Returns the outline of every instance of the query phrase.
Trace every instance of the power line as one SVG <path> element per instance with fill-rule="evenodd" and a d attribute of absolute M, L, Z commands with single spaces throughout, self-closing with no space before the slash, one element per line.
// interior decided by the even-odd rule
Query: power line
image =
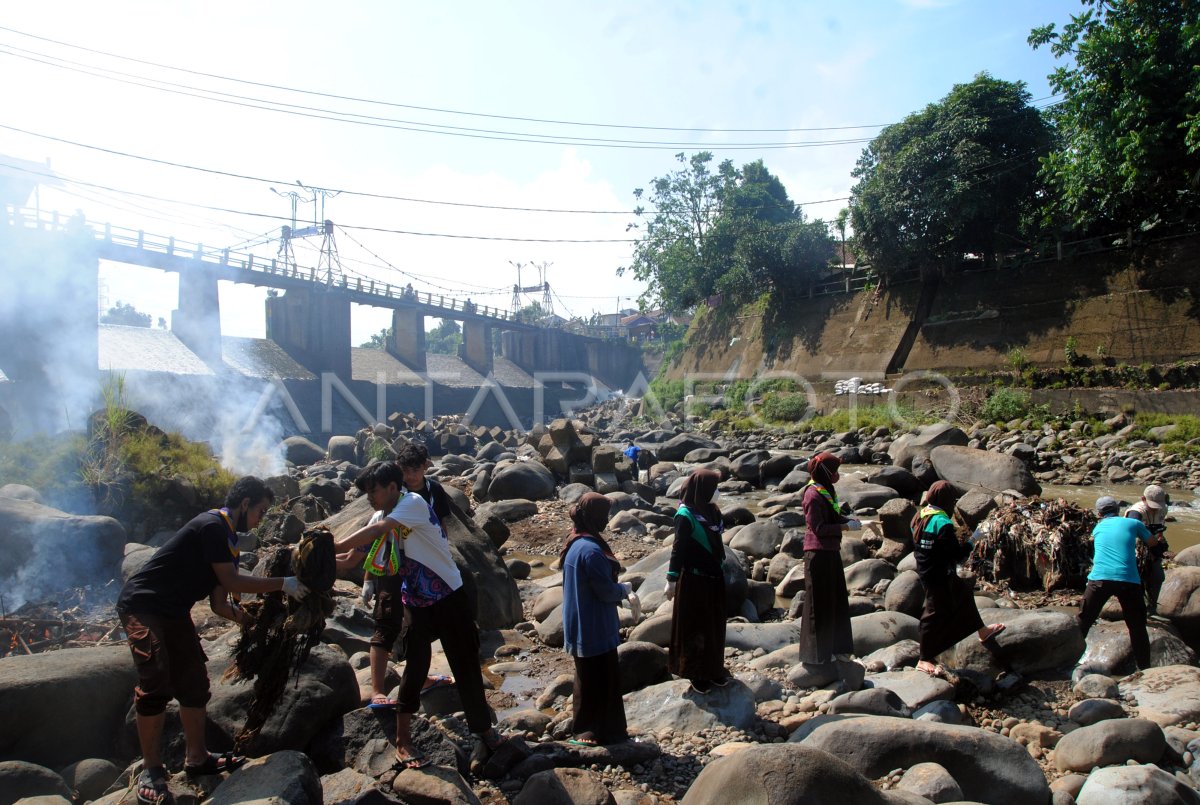
<path fill-rule="evenodd" d="M 393 119 L 268 100 L 190 86 L 84 64 L 7 45 L 0 48 L 0 54 L 110 81 L 162 92 L 243 107 L 314 119 L 396 130 L 494 141 L 645 150 L 662 150 L 697 149 L 725 151 L 794 149 L 868 143 L 871 138 L 790 142 L 744 143 L 706 143 L 627 140 L 482 129 Z"/>
<path fill-rule="evenodd" d="M 282 184 L 291 185 L 291 180 L 274 179 L 203 167 L 97 146 L 28 130 L 0 123 L 0 128 L 37 138 L 120 157 L 214 175 L 274 185 Z M 366 198 L 445 206 L 506 211 L 549 213 L 604 215 L 636 215 L 635 210 L 596 210 L 543 208 L 493 205 L 465 202 L 424 199 L 340 188 L 326 188 L 331 192 Z M 844 200 L 848 197 L 833 198 L 793 203 L 797 208 Z M 657 210 L 643 210 L 644 215 L 656 215 Z"/>
<path fill-rule="evenodd" d="M 197 76 L 262 88 L 360 103 L 452 115 L 557 125 L 659 131 L 675 131 L 699 133 L 789 133 L 880 128 L 889 124 L 868 124 L 802 128 L 715 128 L 675 127 L 584 122 L 481 113 L 415 105 L 302 89 L 188 69 L 103 51 L 25 32 L 16 29 L 0 26 L 0 30 L 33 39 L 114 59 Z"/>
<path fill-rule="evenodd" d="M 50 174 L 0 162 L 0 167 L 47 178 L 52 178 L 73 184 L 141 198 L 182 205 L 211 211 L 286 222 L 291 222 L 290 217 L 201 204 L 116 188 L 69 178 L 60 174 Z M 361 225 L 339 224 L 339 228 L 357 231 L 366 231 L 390 234 L 481 241 L 585 244 L 608 243 L 631 243 L 637 240 L 625 238 L 601 239 L 523 238 L 427 232 Z"/>

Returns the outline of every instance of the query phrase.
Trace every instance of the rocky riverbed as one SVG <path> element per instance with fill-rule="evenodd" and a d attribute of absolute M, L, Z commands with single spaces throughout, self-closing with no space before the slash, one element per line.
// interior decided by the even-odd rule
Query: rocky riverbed
<path fill-rule="evenodd" d="M 484 768 L 469 769 L 467 735 L 453 685 L 427 693 L 417 742 L 437 765 L 398 773 L 390 761 L 391 717 L 362 707 L 370 690 L 365 651 L 371 627 L 352 574 L 338 584 L 335 610 L 319 646 L 250 750 L 259 760 L 226 779 L 172 780 L 179 801 L 241 802 L 270 796 L 287 803 L 412 802 L 770 802 L 1200 802 L 1200 674 L 1194 650 L 1200 638 L 1200 558 L 1182 550 L 1170 568 L 1151 636 L 1154 668 L 1134 675 L 1128 638 L 1114 606 L 1084 640 L 1073 623 L 1078 591 L 1013 590 L 1004 581 L 976 583 L 983 619 L 1009 624 L 990 648 L 969 637 L 940 659 L 956 672 L 945 681 L 914 670 L 921 592 L 904 526 L 920 490 L 942 477 L 967 490 L 960 516 L 972 526 L 1052 484 L 1162 483 L 1185 505 L 1200 482 L 1200 461 L 1174 459 L 1125 437 L 1089 436 L 1085 422 L 1053 428 L 932 426 L 909 432 L 759 433 L 731 438 L 705 428 L 630 427 L 621 410 L 608 405 L 526 435 L 402 417 L 322 446 L 291 440 L 289 475 L 271 479 L 282 503 L 244 544 L 244 563 L 252 569 L 258 541 L 294 541 L 308 524 L 323 522 L 338 534 L 358 526 L 370 513 L 351 485 L 359 466 L 417 438 L 439 455 L 435 469 L 462 510 L 448 525 L 457 560 L 476 583 L 489 700 L 512 742 Z M 119 645 L 56 650 L 0 660 L 0 805 L 37 795 L 41 802 L 132 802 L 127 783 L 138 766 L 129 708 L 134 672 L 126 647 Z M 623 609 L 622 681 L 633 742 L 605 749 L 569 746 L 571 661 L 561 650 L 561 580 L 555 564 L 570 501 L 593 487 L 614 499 L 610 540 L 646 608 L 638 623 Z M 727 665 L 736 678 L 730 686 L 699 695 L 665 672 L 670 604 L 661 595 L 678 487 L 685 472 L 699 464 L 722 471 L 727 499 Z M 864 471 L 843 481 L 838 494 L 876 527 L 843 542 L 842 557 L 851 597 L 856 661 L 815 668 L 798 663 L 800 490 L 805 457 L 820 449 L 832 450 Z M 219 750 L 245 719 L 248 690 L 218 681 L 228 664 L 232 632 L 201 603 L 196 609 L 214 682 L 210 735 Z M 0 492 L 0 514 L 32 524 L 47 516 L 24 490 Z M 121 577 L 136 571 L 161 534 L 105 558 Z M 83 522 L 79 539 L 113 552 L 111 524 Z M 641 477 L 619 450 L 632 439 L 655 456 Z M 180 768 L 182 744 L 176 715 L 167 720 L 168 765 Z"/>

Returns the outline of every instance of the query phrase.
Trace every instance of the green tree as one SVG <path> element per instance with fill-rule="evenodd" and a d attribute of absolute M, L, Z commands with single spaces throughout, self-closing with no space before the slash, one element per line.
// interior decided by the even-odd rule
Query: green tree
<path fill-rule="evenodd" d="M 118 300 L 116 305 L 112 307 L 99 318 L 100 323 L 150 328 L 152 319 L 150 314 L 139 312 L 132 304 L 122 302 Z"/>
<path fill-rule="evenodd" d="M 393 331 L 391 327 L 387 327 L 372 335 L 369 340 L 359 345 L 360 348 L 368 348 L 381 349 L 385 348 L 392 335 Z"/>
<path fill-rule="evenodd" d="M 426 348 L 428 352 L 439 354 L 456 355 L 462 342 L 461 327 L 458 322 L 452 319 L 442 318 L 438 325 L 426 333 Z"/>
<path fill-rule="evenodd" d="M 840 251 L 838 257 L 838 263 L 839 267 L 843 266 L 847 263 L 846 242 L 846 233 L 850 218 L 850 212 L 849 208 L 842 208 L 838 213 L 831 225 L 834 231 L 838 232 L 840 239 Z"/>
<path fill-rule="evenodd" d="M 883 130 L 863 152 L 852 175 L 859 180 L 851 190 L 850 213 L 857 246 L 875 270 L 885 276 L 918 267 L 924 272 L 943 273 L 969 254 L 981 254 L 990 262 L 998 252 L 1017 243 L 1035 209 L 1038 196 L 1038 159 L 1049 151 L 1053 137 L 1039 111 L 1029 105 L 1030 96 L 1022 82 L 1012 83 L 981 73 L 971 83 L 955 85 L 945 98 Z"/>
<path fill-rule="evenodd" d="M 640 231 L 642 238 L 635 244 L 632 264 L 617 270 L 619 276 L 629 269 L 637 279 L 648 284 L 640 302 L 644 308 L 662 306 L 675 313 L 692 307 L 711 294 L 722 271 L 720 266 L 711 263 L 711 253 L 704 250 L 706 238 L 719 217 L 727 186 L 736 180 L 736 172 L 730 160 L 720 162 L 715 171 L 710 167 L 713 157 L 712 152 L 700 152 L 689 157 L 681 152 L 675 156 L 683 168 L 653 180 L 648 200 L 655 211 L 651 214 L 639 203 L 634 212 L 637 220 L 629 224 L 628 229 Z M 642 202 L 646 192 L 640 188 L 634 191 L 635 198 Z"/>
<path fill-rule="evenodd" d="M 1073 66 L 1059 66 L 1049 77 L 1052 89 L 1067 96 L 1051 113 L 1062 146 L 1043 161 L 1043 175 L 1053 190 L 1050 210 L 1061 221 L 1084 229 L 1092 224 L 1147 225 L 1188 212 L 1194 215 L 1200 170 L 1200 22 L 1200 5 L 1192 0 L 1083 0 L 1084 10 L 1058 31 L 1053 23 L 1034 29 L 1027 41 L 1035 48 L 1048 44 L 1054 56 L 1073 60 Z"/>

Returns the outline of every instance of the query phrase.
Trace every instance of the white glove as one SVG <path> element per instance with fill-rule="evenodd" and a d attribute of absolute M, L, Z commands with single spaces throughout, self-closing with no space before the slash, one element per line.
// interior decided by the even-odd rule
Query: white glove
<path fill-rule="evenodd" d="M 858 531 L 862 529 L 862 522 L 856 518 L 851 517 L 845 524 L 847 530 L 852 531 Z"/>
<path fill-rule="evenodd" d="M 631 594 L 627 600 L 632 616 L 635 626 L 640 621 L 642 609 L 639 596 L 636 594 Z"/>
<path fill-rule="evenodd" d="M 376 581 L 372 578 L 364 581 L 362 589 L 361 598 L 364 605 L 369 607 L 376 595 L 377 589 Z"/>
<path fill-rule="evenodd" d="M 633 589 L 632 583 L 626 582 L 618 585 L 622 588 L 624 596 L 627 599 L 634 594 Z"/>
<path fill-rule="evenodd" d="M 667 600 L 671 600 L 675 597 L 676 587 L 676 581 L 668 581 L 664 590 L 664 596 Z"/>
<path fill-rule="evenodd" d="M 301 600 L 308 594 L 309 590 L 297 577 L 293 576 L 283 578 L 282 590 L 285 594 L 294 599 Z"/>

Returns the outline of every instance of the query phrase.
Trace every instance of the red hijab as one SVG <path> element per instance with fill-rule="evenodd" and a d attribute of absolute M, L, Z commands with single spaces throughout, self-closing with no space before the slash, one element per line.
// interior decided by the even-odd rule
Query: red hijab
<path fill-rule="evenodd" d="M 925 504 L 940 509 L 949 517 L 953 517 L 954 508 L 959 498 L 959 494 L 953 485 L 944 480 L 939 480 L 932 485 L 926 494 Z M 911 526 L 914 536 L 922 533 L 930 517 L 922 517 L 920 512 L 912 521 Z"/>

